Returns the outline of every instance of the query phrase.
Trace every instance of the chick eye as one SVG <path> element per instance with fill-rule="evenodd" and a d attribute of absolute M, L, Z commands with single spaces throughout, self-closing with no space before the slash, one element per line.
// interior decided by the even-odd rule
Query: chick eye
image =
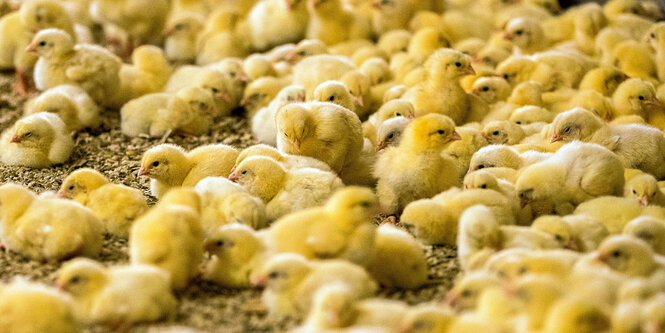
<path fill-rule="evenodd" d="M 297 53 L 299 56 L 305 56 L 306 54 L 306 52 L 305 51 L 301 51 Z"/>
<path fill-rule="evenodd" d="M 644 100 L 644 96 L 638 96 L 639 101 L 640 100 Z"/>
<path fill-rule="evenodd" d="M 638 194 L 635 192 L 637 191 L 633 189 L 632 192 L 634 194 Z"/>
<path fill-rule="evenodd" d="M 268 276 L 269 279 L 275 279 L 279 277 L 279 273 L 277 272 L 271 272 Z"/>
<path fill-rule="evenodd" d="M 493 130 L 492 135 L 496 135 L 494 136 L 499 135 L 499 131 L 494 131 Z"/>
<path fill-rule="evenodd" d="M 616 258 L 620 257 L 621 256 L 621 252 L 617 250 L 616 250 L 612 252 L 611 255 Z"/>
<path fill-rule="evenodd" d="M 523 30 L 518 30 L 514 33 L 517 35 L 522 35 L 523 34 Z"/>
<path fill-rule="evenodd" d="M 445 130 L 438 130 L 437 133 L 442 135 L 445 134 Z"/>
<path fill-rule="evenodd" d="M 524 266 L 523 266 L 519 268 L 518 273 L 519 275 L 523 275 L 527 273 L 528 272 L 528 268 Z"/>
<path fill-rule="evenodd" d="M 397 112 L 399 113 L 394 114 L 397 116 L 401 116 L 401 113 Z"/>
<path fill-rule="evenodd" d="M 482 60 L 484 63 L 489 64 L 492 62 L 491 58 L 487 57 L 484 57 Z"/>
<path fill-rule="evenodd" d="M 330 96 L 329 101 L 334 101 L 335 99 L 335 97 L 334 96 Z"/>
<path fill-rule="evenodd" d="M 392 139 L 394 136 L 394 134 L 391 134 L 387 136 L 389 137 L 387 138 Z"/>
<path fill-rule="evenodd" d="M 563 236 L 559 235 L 560 234 L 555 234 L 554 237 L 557 241 L 563 241 Z"/>
<path fill-rule="evenodd" d="M 510 79 L 509 78 L 509 75 L 507 74 L 503 74 L 503 78 L 506 80 Z"/>
<path fill-rule="evenodd" d="M 478 166 L 477 169 L 483 169 L 485 166 L 481 164 L 481 165 Z"/>
<path fill-rule="evenodd" d="M 211 88 L 211 90 L 213 93 L 217 93 L 220 91 L 216 88 Z"/>
<path fill-rule="evenodd" d="M 152 163 L 152 166 L 155 167 L 159 166 L 160 162 L 159 164 L 159 161 L 156 161 Z"/>
<path fill-rule="evenodd" d="M 82 279 L 78 276 L 75 276 L 71 278 L 69 282 L 71 284 L 75 284 L 80 282 L 81 280 Z"/>
<path fill-rule="evenodd" d="M 523 123 L 520 121 L 516 121 L 516 124 L 520 125 Z"/>
<path fill-rule="evenodd" d="M 42 41 L 37 44 L 40 46 L 46 46 L 46 42 L 44 41 Z"/>
<path fill-rule="evenodd" d="M 75 187 L 72 185 L 73 186 L 69 186 L 68 189 L 70 190 L 74 190 Z"/>
<path fill-rule="evenodd" d="M 650 37 L 655 39 L 656 37 L 654 33 L 650 33 Z"/>
<path fill-rule="evenodd" d="M 482 190 L 483 189 L 486 189 L 488 187 L 486 186 L 488 185 L 485 184 L 481 185 Z"/>
<path fill-rule="evenodd" d="M 32 133 L 30 132 L 28 132 L 23 136 L 28 137 L 32 136 Z"/>
<path fill-rule="evenodd" d="M 455 65 L 457 67 L 461 67 L 462 64 L 460 62 L 456 62 Z"/>
<path fill-rule="evenodd" d="M 570 127 L 566 127 L 564 130 L 564 133 L 569 133 L 570 131 Z"/>
<path fill-rule="evenodd" d="M 481 90 L 486 92 L 487 91 L 489 90 L 489 87 L 483 87 Z"/>
<path fill-rule="evenodd" d="M 217 240 L 216 245 L 221 247 L 222 246 L 224 245 L 224 241 L 220 240 L 221 241 L 218 241 Z"/>
<path fill-rule="evenodd" d="M 247 173 L 247 170 L 244 170 L 240 173 L 244 175 Z"/>
<path fill-rule="evenodd" d="M 236 72 L 231 72 L 228 74 L 232 77 L 230 78 L 235 78 L 236 74 Z"/>
<path fill-rule="evenodd" d="M 470 290 L 466 289 L 462 291 L 460 295 L 463 297 L 469 297 L 473 296 L 473 292 Z"/>

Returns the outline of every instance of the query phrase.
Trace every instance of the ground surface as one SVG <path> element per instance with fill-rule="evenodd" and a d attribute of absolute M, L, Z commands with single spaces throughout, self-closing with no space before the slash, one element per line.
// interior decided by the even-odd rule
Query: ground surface
<path fill-rule="evenodd" d="M 108 111 L 105 115 L 104 127 L 100 130 L 80 133 L 75 137 L 77 144 L 71 159 L 62 166 L 45 169 L 33 169 L 21 167 L 11 167 L 0 164 L 0 183 L 13 182 L 23 184 L 38 192 L 58 189 L 65 176 L 77 168 L 88 167 L 101 171 L 113 181 L 140 189 L 149 196 L 148 179 L 136 177 L 142 153 L 153 145 L 158 144 L 160 140 L 145 138 L 129 138 L 122 135 L 119 128 L 119 114 L 115 111 Z M 174 322 L 133 328 L 137 332 L 168 331 L 172 328 L 186 327 L 205 332 L 282 332 L 298 324 L 293 319 L 279 322 L 269 321 L 260 300 L 261 290 L 241 290 L 225 289 L 203 281 L 194 281 L 189 287 L 178 295 L 180 301 L 178 314 Z M 415 304 L 432 300 L 442 300 L 446 292 L 451 286 L 458 272 L 454 249 L 442 247 L 426 247 L 431 277 L 439 282 L 415 291 L 400 291 L 382 290 L 381 296 L 405 301 L 411 304 Z M 189 149 L 208 143 L 223 143 L 242 149 L 255 143 L 246 120 L 241 115 L 222 119 L 216 123 L 209 136 L 185 138 L 171 137 L 165 142 L 177 144 Z M 52 284 L 59 265 L 43 264 L 25 259 L 16 254 L 0 251 L 0 282 L 6 282 L 19 275 L 28 277 L 32 280 Z M 4 131 L 21 117 L 23 100 L 13 94 L 13 82 L 11 74 L 0 74 L 0 131 Z M 127 244 L 126 240 L 112 238 L 104 240 L 104 248 L 99 259 L 108 265 L 128 262 Z M 90 327 L 86 332 L 105 332 L 104 327 Z"/>

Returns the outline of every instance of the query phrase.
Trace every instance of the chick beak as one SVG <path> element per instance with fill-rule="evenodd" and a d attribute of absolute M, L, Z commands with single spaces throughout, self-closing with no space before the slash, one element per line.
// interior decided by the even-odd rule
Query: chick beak
<path fill-rule="evenodd" d="M 361 105 L 359 106 L 364 107 L 364 100 L 363 96 L 359 96 L 356 98 L 358 105 Z"/>
<path fill-rule="evenodd" d="M 150 175 L 149 171 L 145 166 L 141 166 L 139 170 L 138 171 L 138 176 L 148 176 Z"/>
<path fill-rule="evenodd" d="M 26 52 L 35 52 L 37 51 L 37 47 L 36 44 L 32 43 L 28 45 L 25 49 Z"/>
<path fill-rule="evenodd" d="M 475 171 L 475 169 L 470 167 L 467 171 L 466 175 L 467 175 Z"/>
<path fill-rule="evenodd" d="M 480 90 L 478 89 L 472 89 L 470 93 L 475 95 L 479 95 Z"/>
<path fill-rule="evenodd" d="M 647 206 L 649 205 L 649 198 L 647 194 L 646 193 L 640 197 L 639 201 L 641 205 L 646 207 Z"/>
<path fill-rule="evenodd" d="M 381 8 L 380 3 L 379 1 L 375 0 L 376 1 L 372 1 L 371 6 L 372 8 L 377 9 L 377 10 Z"/>
<path fill-rule="evenodd" d="M 236 169 L 237 165 L 234 165 L 230 171 L 230 173 L 234 173 L 234 172 Z"/>
<path fill-rule="evenodd" d="M 378 152 L 386 148 L 387 146 L 387 144 L 385 140 L 380 140 L 382 141 L 379 141 L 376 148 L 376 152 Z"/>
<path fill-rule="evenodd" d="M 172 27 L 168 27 L 170 28 L 166 28 L 163 32 L 164 37 L 168 37 L 172 36 L 175 32 L 175 29 Z"/>
<path fill-rule="evenodd" d="M 9 142 L 12 143 L 20 143 L 22 142 L 22 138 L 21 137 L 17 135 L 13 135 Z"/>
<path fill-rule="evenodd" d="M 520 204 L 521 208 L 525 208 L 531 201 L 530 193 L 534 190 L 528 190 L 520 194 L 519 199 L 520 197 Z"/>
<path fill-rule="evenodd" d="M 237 182 L 239 179 L 238 175 L 234 170 L 228 177 L 229 180 L 233 182 Z"/>
<path fill-rule="evenodd" d="M 513 38 L 512 34 L 506 31 L 503 33 L 503 37 L 505 40 L 512 41 L 513 39 Z"/>
<path fill-rule="evenodd" d="M 240 73 L 238 73 L 237 78 L 238 81 L 243 82 L 248 82 L 249 80 L 249 78 L 246 73 L 242 72 Z"/>
<path fill-rule="evenodd" d="M 562 140 L 563 139 L 558 133 L 554 133 L 551 139 L 551 143 L 554 143 Z"/>
<path fill-rule="evenodd" d="M 66 193 L 62 190 L 59 190 L 57 193 L 58 197 L 61 198 L 67 198 L 67 197 Z"/>
<path fill-rule="evenodd" d="M 337 326 L 339 323 L 339 310 L 337 309 L 333 309 L 329 312 L 328 313 L 328 318 L 329 322 L 333 324 L 333 326 Z"/>
<path fill-rule="evenodd" d="M 299 59 L 299 57 L 296 52 L 289 52 L 285 57 L 286 62 L 290 63 L 291 64 L 295 64 Z"/>
<path fill-rule="evenodd" d="M 486 140 L 490 140 L 488 138 L 488 133 L 484 132 L 481 132 L 481 136 Z"/>
<path fill-rule="evenodd" d="M 66 291 L 66 285 L 64 283 L 60 282 L 56 282 L 56 283 L 55 287 L 60 291 Z"/>
<path fill-rule="evenodd" d="M 614 119 L 612 119 L 612 116 L 609 111 L 605 116 L 604 119 L 606 122 L 610 122 Z"/>
<path fill-rule="evenodd" d="M 464 72 L 464 74 L 469 75 L 476 75 L 476 71 L 474 69 L 471 65 L 469 65 Z"/>
<path fill-rule="evenodd" d="M 647 100 L 646 99 L 646 104 L 651 105 L 649 106 L 661 108 L 663 107 L 663 103 L 655 96 L 653 96 L 653 97 Z"/>
<path fill-rule="evenodd" d="M 250 97 L 243 97 L 242 100 L 241 100 L 239 105 L 242 106 L 248 106 L 249 98 Z"/>
<path fill-rule="evenodd" d="M 594 260 L 600 262 L 605 263 L 606 257 L 606 256 L 603 252 L 597 251 L 593 257 Z"/>
<path fill-rule="evenodd" d="M 261 287 L 265 287 L 267 283 L 267 278 L 264 276 L 260 275 L 252 279 L 250 283 L 252 286 Z"/>
<path fill-rule="evenodd" d="M 204 246 L 204 250 L 209 253 L 214 254 L 215 250 L 216 252 L 216 247 L 215 242 L 206 242 Z"/>
<path fill-rule="evenodd" d="M 444 302 L 453 308 L 456 307 L 458 300 L 458 296 L 455 292 L 451 290 L 446 295 Z"/>
<path fill-rule="evenodd" d="M 295 139 L 294 138 L 293 143 L 295 146 L 297 151 L 300 152 L 301 148 L 301 143 L 300 139 Z"/>
<path fill-rule="evenodd" d="M 451 136 L 451 141 L 455 141 L 462 140 L 462 139 L 460 135 L 457 131 L 453 131 L 452 135 Z"/>
<path fill-rule="evenodd" d="M 564 247 L 564 248 L 569 250 L 578 252 L 580 250 L 576 243 L 571 239 Z"/>
<path fill-rule="evenodd" d="M 228 92 L 224 92 L 220 94 L 221 97 L 225 102 L 230 103 L 231 103 L 231 97 L 229 93 Z"/>
<path fill-rule="evenodd" d="M 293 10 L 293 3 L 291 1 L 287 1 L 286 4 L 287 10 L 289 11 Z"/>

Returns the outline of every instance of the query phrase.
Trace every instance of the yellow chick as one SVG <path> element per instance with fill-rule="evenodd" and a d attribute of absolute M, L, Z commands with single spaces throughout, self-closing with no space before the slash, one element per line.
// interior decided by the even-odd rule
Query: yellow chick
<path fill-rule="evenodd" d="M 85 258 L 78 258 L 65 263 L 58 272 L 57 286 L 72 295 L 75 313 L 78 320 L 89 324 L 94 323 L 109 325 L 127 325 L 143 322 L 157 321 L 172 318 L 176 311 L 177 301 L 172 292 L 170 286 L 168 273 L 162 269 L 146 265 L 136 265 L 118 266 L 107 268 L 101 263 Z"/>
<path fill-rule="evenodd" d="M 121 63 L 120 59 L 104 48 L 89 44 L 75 44 L 71 37 L 65 31 L 57 29 L 45 29 L 36 34 L 31 43 L 25 49 L 39 56 L 34 72 L 34 77 L 37 88 L 42 91 L 62 84 L 78 85 L 85 90 L 95 102 L 101 105 L 112 105 L 113 94 L 107 93 L 117 91 L 120 87 L 120 79 L 119 72 L 121 68 Z"/>
<path fill-rule="evenodd" d="M 561 247 L 571 250 L 583 252 L 589 252 L 597 249 L 601 241 L 610 234 L 604 224 L 586 215 L 571 215 L 563 217 L 551 215 L 537 217 L 533 222 L 531 228 L 553 235 L 554 239 L 560 243 Z"/>
<path fill-rule="evenodd" d="M 327 164 L 317 159 L 305 156 L 284 154 L 275 148 L 264 144 L 257 144 L 244 149 L 238 156 L 233 170 L 245 159 L 252 156 L 267 156 L 283 164 L 286 169 L 314 168 L 323 171 L 330 172 L 331 170 Z"/>
<path fill-rule="evenodd" d="M 2 233 L 3 243 L 9 250 L 15 251 L 31 259 L 46 261 L 55 261 L 76 256 L 84 256 L 95 257 L 101 251 L 103 227 L 100 222 L 89 209 L 71 201 L 48 198 L 38 198 L 25 187 L 9 183 L 0 187 L 0 202 L 4 203 L 0 211 L 2 215 L 3 227 Z"/>
<path fill-rule="evenodd" d="M 80 332 L 81 328 L 74 317 L 72 306 L 72 300 L 69 296 L 54 289 L 41 284 L 16 279 L 8 284 L 0 285 L 0 309 L 3 313 L 3 317 L 0 321 L 0 330 L 4 332 L 43 332 L 47 331 L 57 333 Z"/>
<path fill-rule="evenodd" d="M 68 130 L 73 131 L 77 131 L 87 128 L 97 128 L 101 122 L 99 115 L 100 109 L 85 91 L 79 87 L 70 85 L 62 85 L 49 89 L 41 94 L 36 98 L 28 102 L 25 109 L 25 115 L 35 114 L 41 112 L 49 112 L 58 115 L 63 122 L 67 125 Z"/>
<path fill-rule="evenodd" d="M 368 39 L 372 37 L 372 28 L 370 19 L 359 13 L 352 11 L 343 5 L 342 0 L 307 0 L 307 5 L 310 17 L 307 28 L 306 37 L 309 39 L 318 39 L 328 45 L 333 45 L 351 39 L 365 38 Z"/>
<path fill-rule="evenodd" d="M 665 210 L 657 206 L 653 206 L 644 207 L 637 200 L 618 197 L 605 196 L 590 200 L 579 205 L 574 212 L 577 215 L 585 215 L 589 216 L 605 225 L 610 234 L 614 234 L 621 233 L 628 222 L 642 215 L 652 216 L 661 219 L 665 219 Z"/>
<path fill-rule="evenodd" d="M 597 260 L 613 270 L 628 276 L 640 276 L 647 277 L 653 274 L 657 270 L 662 269 L 665 262 L 660 256 L 656 255 L 648 244 L 638 238 L 627 235 L 614 235 L 604 240 L 596 251 L 596 260 Z"/>
<path fill-rule="evenodd" d="M 206 29 L 198 35 L 197 42 L 197 48 L 196 63 L 203 66 L 208 65 L 212 65 L 227 58 L 234 57 L 246 57 L 250 52 L 250 41 L 244 38 L 248 32 L 244 21 L 238 22 L 240 18 L 237 12 L 231 11 L 225 15 L 219 16 L 215 16 L 211 14 L 206 22 Z"/>
<path fill-rule="evenodd" d="M 618 68 L 627 75 L 632 78 L 639 78 L 644 80 L 657 82 L 657 69 L 651 53 L 650 47 L 636 41 L 631 40 L 627 40 L 618 43 L 613 50 L 611 58 L 611 64 Z"/>
<path fill-rule="evenodd" d="M 246 58 L 243 62 L 243 70 L 251 81 L 256 80 L 262 77 L 269 76 L 279 77 L 281 73 L 278 73 L 272 61 L 268 56 L 259 54 L 252 54 Z"/>
<path fill-rule="evenodd" d="M 649 83 L 637 78 L 633 78 L 625 81 L 618 86 L 615 92 L 612 96 L 612 100 L 616 116 L 637 115 L 641 117 L 651 125 L 660 129 L 665 128 L 665 121 L 663 121 L 664 112 L 662 103 L 657 97 L 654 87 Z"/>
<path fill-rule="evenodd" d="M 243 160 L 227 178 L 241 185 L 251 193 L 266 203 L 266 213 L 269 220 L 274 220 L 285 215 L 304 209 L 321 205 L 338 189 L 343 187 L 343 183 L 334 173 L 312 168 L 305 168 L 293 170 L 286 170 L 280 163 L 269 157 L 263 156 L 252 156 Z"/>
<path fill-rule="evenodd" d="M 512 90 L 509 84 L 504 79 L 496 77 L 482 77 L 474 82 L 471 92 L 476 95 L 488 104 L 494 104 L 501 101 L 505 101 L 510 95 Z"/>
<path fill-rule="evenodd" d="M 309 309 L 314 295 L 321 287 L 331 283 L 342 284 L 348 288 L 350 292 L 358 298 L 364 298 L 373 295 L 379 289 L 377 285 L 363 268 L 343 260 L 332 260 L 317 262 L 310 262 L 300 255 L 292 253 L 284 253 L 272 256 L 252 279 L 252 284 L 258 286 L 265 286 L 262 298 L 263 304 L 268 308 L 269 316 L 276 317 L 297 316 Z"/>
<path fill-rule="evenodd" d="M 610 326 L 610 322 L 607 314 L 599 307 L 593 304 L 589 301 L 572 298 L 562 298 L 551 306 L 550 310 L 545 319 L 542 332 L 546 333 L 563 332 L 569 331 L 572 332 L 598 332 L 608 330 Z"/>
<path fill-rule="evenodd" d="M 415 118 L 415 111 L 412 104 L 410 102 L 400 99 L 394 99 L 386 102 L 362 124 L 364 136 L 373 142 L 377 142 L 377 131 L 381 124 L 387 120 L 392 118 L 401 116 L 410 119 Z"/>
<path fill-rule="evenodd" d="M 401 330 L 406 333 L 424 333 L 441 332 L 446 331 L 453 321 L 455 316 L 452 310 L 448 307 L 433 303 L 422 303 L 409 308 L 404 316 L 402 320 Z"/>
<path fill-rule="evenodd" d="M 170 286 L 175 290 L 180 290 L 186 287 L 189 281 L 198 274 L 200 264 L 203 258 L 203 233 L 201 229 L 198 212 L 184 205 L 172 204 L 161 204 L 134 221 L 130 230 L 129 245 L 130 260 L 133 265 L 138 264 L 152 265 L 163 269 L 170 274 Z M 179 195 L 176 191 L 172 191 L 175 195 Z"/>
<path fill-rule="evenodd" d="M 375 175 L 378 179 L 377 191 L 382 208 L 384 212 L 391 215 L 399 213 L 410 202 L 418 199 L 430 197 L 460 183 L 454 162 L 449 158 L 441 155 L 441 151 L 447 147 L 453 141 L 461 139 L 460 135 L 456 132 L 454 122 L 448 117 L 438 114 L 432 114 L 417 118 L 407 126 L 399 146 L 388 149 L 379 156 L 375 166 Z"/>
<path fill-rule="evenodd" d="M 371 109 L 370 103 L 372 99 L 371 95 L 372 91 L 371 82 L 369 77 L 359 70 L 354 70 L 346 73 L 340 79 L 349 89 L 349 91 L 356 101 L 354 101 L 356 113 L 360 115 L 363 119 L 369 115 L 375 109 Z"/>
<path fill-rule="evenodd" d="M 524 130 L 520 126 L 513 122 L 505 120 L 503 121 L 493 121 L 486 124 L 483 129 L 482 134 L 490 145 L 502 144 L 511 145 L 515 145 L 524 139 L 525 135 Z"/>
<path fill-rule="evenodd" d="M 64 123 L 57 115 L 47 112 L 41 112 L 18 120 L 12 127 L 4 131 L 0 137 L 0 161 L 8 165 L 17 165 L 35 168 L 43 168 L 66 162 L 69 158 L 74 147 L 74 143 Z"/>
<path fill-rule="evenodd" d="M 375 0 L 371 2 L 372 8 L 372 24 L 373 30 L 376 35 L 381 36 L 391 31 L 403 29 L 408 29 L 409 22 L 412 16 L 415 12 L 412 2 L 408 0 L 386 1 Z"/>
<path fill-rule="evenodd" d="M 522 54 L 532 54 L 541 51 L 543 51 L 549 47 L 549 42 L 541 25 L 536 19 L 525 17 L 519 17 L 509 20 L 504 29 L 504 38 L 512 41 Z"/>
<path fill-rule="evenodd" d="M 521 154 L 512 147 L 504 145 L 490 145 L 481 148 L 474 153 L 470 161 L 469 172 L 473 172 L 480 169 L 501 168 L 509 168 L 517 170 L 527 167 L 533 164 L 548 160 L 554 154 L 548 153 L 541 153 L 534 151 L 529 151 Z"/>
<path fill-rule="evenodd" d="M 138 175 L 151 177 L 151 194 L 160 199 L 170 188 L 181 186 L 193 187 L 201 180 L 207 177 L 228 177 L 238 155 L 238 151 L 230 146 L 219 144 L 205 145 L 188 152 L 177 146 L 168 144 L 164 144 L 153 147 L 144 153 Z"/>
<path fill-rule="evenodd" d="M 656 179 L 656 178 L 649 174 L 640 174 L 626 181 L 624 195 L 624 197 L 635 199 L 639 201 L 643 206 L 654 205 L 665 207 L 665 195 L 660 188 Z"/>
<path fill-rule="evenodd" d="M 624 182 L 623 173 L 623 166 L 619 158 L 608 150 L 598 145 L 578 142 L 572 142 L 559 149 L 555 155 L 548 160 L 531 165 L 521 172 L 516 184 L 516 189 L 522 205 L 545 203 L 551 206 L 553 210 L 559 214 L 571 214 L 575 206 L 587 200 L 604 195 L 620 195 L 623 191 Z"/>
<path fill-rule="evenodd" d="M 619 157 L 626 168 L 637 168 L 645 172 L 650 173 L 659 178 L 665 177 L 665 170 L 662 159 L 657 157 L 665 155 L 665 138 L 660 130 L 653 127 L 636 124 L 612 126 L 605 123 L 590 111 L 579 108 L 575 108 L 557 115 L 552 124 L 552 142 L 562 141 L 569 142 L 576 140 L 599 144 L 613 152 Z"/>
<path fill-rule="evenodd" d="M 252 116 L 261 108 L 267 106 L 282 89 L 289 85 L 291 79 L 287 78 L 263 77 L 251 82 L 244 91 L 243 97 L 239 104 L 241 106 L 245 109 L 250 116 Z"/>
<path fill-rule="evenodd" d="M 478 299 L 485 289 L 495 287 L 501 286 L 502 282 L 500 279 L 493 274 L 483 270 L 479 270 L 477 271 L 466 272 L 468 274 L 461 275 L 454 285 L 448 292 L 445 298 L 445 303 L 447 304 L 457 311 L 461 312 L 475 309 L 477 304 Z"/>
<path fill-rule="evenodd" d="M 427 77 L 424 81 L 407 91 L 403 97 L 412 103 L 417 116 L 429 113 L 438 113 L 451 117 L 456 124 L 461 124 L 465 121 L 480 121 L 489 111 L 487 104 L 474 95 L 467 94 L 460 85 L 459 80 L 463 75 L 475 74 L 470 57 L 459 52 L 449 49 L 442 49 L 432 54 L 425 63 Z"/>
<path fill-rule="evenodd" d="M 267 258 L 269 251 L 261 236 L 249 227 L 245 225 L 233 223 L 223 226 L 212 232 L 206 238 L 204 246 L 206 250 L 213 256 L 211 261 L 206 264 L 203 277 L 207 280 L 212 281 L 224 287 L 237 288 L 247 288 L 251 286 L 250 277 L 261 268 L 261 266 Z"/>
<path fill-rule="evenodd" d="M 74 36 L 73 26 L 69 16 L 60 2 L 55 2 L 47 0 L 33 0 L 24 2 L 19 11 L 3 16 L 0 22 L 0 50 L 0 69 L 15 69 L 16 81 L 15 90 L 21 94 L 25 94 L 30 86 L 27 74 L 34 67 L 37 57 L 26 49 L 35 33 L 40 30 L 50 28 L 59 28 L 67 32 L 70 36 Z"/>
<path fill-rule="evenodd" d="M 377 130 L 376 139 L 376 151 L 379 152 L 386 148 L 391 147 L 398 146 L 401 140 L 402 135 L 406 128 L 410 123 L 413 120 L 402 116 L 398 116 L 387 120 L 382 123 Z"/>
<path fill-rule="evenodd" d="M 286 51 L 283 55 L 279 56 L 275 61 L 285 61 L 290 64 L 294 65 L 298 63 L 303 59 L 307 57 L 316 55 L 325 54 L 329 54 L 330 52 L 327 45 L 321 41 L 317 39 L 304 39 L 298 43 L 295 47 Z M 280 52 L 276 52 L 276 56 L 280 54 Z"/>
<path fill-rule="evenodd" d="M 122 237 L 127 237 L 132 223 L 138 217 L 148 210 L 147 200 L 141 191 L 119 184 L 111 184 L 103 174 L 95 170 L 87 168 L 82 168 L 73 172 L 64 179 L 58 193 L 60 197 L 72 199 L 92 210 L 93 214 L 99 218 L 108 233 Z"/>
<path fill-rule="evenodd" d="M 264 51 L 280 45 L 291 43 L 295 43 L 303 39 L 307 31 L 308 13 L 306 0 L 271 0 L 269 1 L 261 1 L 254 6 L 247 16 L 248 23 L 250 32 L 249 37 L 253 49 L 260 51 Z"/>
<path fill-rule="evenodd" d="M 388 224 L 383 224 L 377 230 L 374 250 L 375 254 L 368 264 L 367 267 L 368 272 L 383 286 L 391 288 L 414 289 L 418 288 L 429 282 L 428 275 L 428 266 L 424 251 L 419 243 L 407 232 Z"/>
<path fill-rule="evenodd" d="M 320 84 L 314 91 L 314 101 L 334 103 L 358 114 L 355 109 L 354 99 L 345 84 L 339 81 L 327 81 Z"/>
<path fill-rule="evenodd" d="M 205 21 L 203 16 L 197 13 L 187 12 L 175 13 L 174 15 L 165 26 L 164 31 L 165 38 L 164 45 L 164 53 L 169 61 L 179 63 L 192 63 L 196 60 L 198 51 L 197 38 L 203 29 Z"/>
<path fill-rule="evenodd" d="M 596 91 L 607 97 L 612 97 L 618 86 L 628 78 L 622 71 L 614 67 L 604 66 L 600 66 L 587 72 L 580 83 L 579 88 L 581 90 L 591 90 Z"/>
<path fill-rule="evenodd" d="M 663 240 L 665 239 L 665 223 L 663 220 L 647 216 L 643 216 L 632 220 L 624 228 L 623 233 L 633 236 L 642 240 L 649 244 L 656 254 L 662 255 L 665 254 L 665 248 Z"/>
<path fill-rule="evenodd" d="M 665 59 L 665 51 L 664 44 L 665 40 L 663 40 L 665 30 L 664 28 L 665 26 L 661 23 L 657 23 L 652 26 L 644 37 L 643 40 L 647 41 L 650 46 L 654 49 L 655 53 L 655 62 L 657 70 L 657 76 L 659 80 L 665 79 L 665 65 L 663 62 Z"/>
<path fill-rule="evenodd" d="M 358 264 L 366 264 L 372 258 L 375 241 L 376 229 L 370 222 L 376 212 L 377 204 L 376 196 L 368 189 L 357 187 L 347 187 L 335 193 L 324 206 L 300 211 L 286 216 L 273 223 L 269 231 L 268 242 L 273 250 L 279 253 L 284 252 L 291 252 L 298 253 L 308 258 L 344 258 Z"/>
<path fill-rule="evenodd" d="M 120 87 L 114 98 L 113 106 L 119 109 L 126 103 L 131 100 L 147 94 L 159 92 L 164 88 L 172 73 L 172 69 L 166 58 L 164 52 L 161 48 L 151 45 L 142 45 L 135 49 L 132 55 L 132 64 L 123 64 L 119 73 L 120 79 Z"/>
<path fill-rule="evenodd" d="M 315 89 L 322 83 L 331 80 L 341 80 L 346 73 L 356 69 L 355 65 L 346 57 L 333 55 L 321 54 L 306 57 L 293 67 L 293 84 L 301 85 L 307 90 L 307 99 L 311 101 Z M 298 53 L 303 52 L 298 50 Z"/>
<path fill-rule="evenodd" d="M 278 131 L 277 146 L 280 151 L 284 153 L 314 157 L 328 164 L 334 171 L 338 172 L 359 157 L 363 144 L 361 124 L 355 113 L 332 103 L 311 102 L 304 104 L 293 104 L 283 107 L 276 112 L 275 119 Z"/>

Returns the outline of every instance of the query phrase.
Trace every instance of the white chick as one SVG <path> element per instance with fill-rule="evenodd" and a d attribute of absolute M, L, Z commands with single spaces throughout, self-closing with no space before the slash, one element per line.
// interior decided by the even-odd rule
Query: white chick
<path fill-rule="evenodd" d="M 247 15 L 247 19 L 250 33 L 249 37 L 252 47 L 256 50 L 263 51 L 284 44 L 297 42 L 303 39 L 307 30 L 308 14 L 306 0 L 271 0 L 258 2 Z"/>
<path fill-rule="evenodd" d="M 402 135 L 406 128 L 410 123 L 413 120 L 402 116 L 397 116 L 399 117 L 392 118 L 385 121 L 378 127 L 376 137 L 376 148 L 377 152 L 379 152 L 386 148 L 391 147 L 398 146 L 401 140 Z"/>
<path fill-rule="evenodd" d="M 275 115 L 280 108 L 291 103 L 300 103 L 305 102 L 305 89 L 300 86 L 292 85 L 282 89 L 277 96 L 273 99 L 269 105 L 260 109 L 256 113 L 252 118 L 251 124 L 253 133 L 259 142 L 273 146 L 277 146 L 277 138 L 278 134 L 275 122 Z"/>

